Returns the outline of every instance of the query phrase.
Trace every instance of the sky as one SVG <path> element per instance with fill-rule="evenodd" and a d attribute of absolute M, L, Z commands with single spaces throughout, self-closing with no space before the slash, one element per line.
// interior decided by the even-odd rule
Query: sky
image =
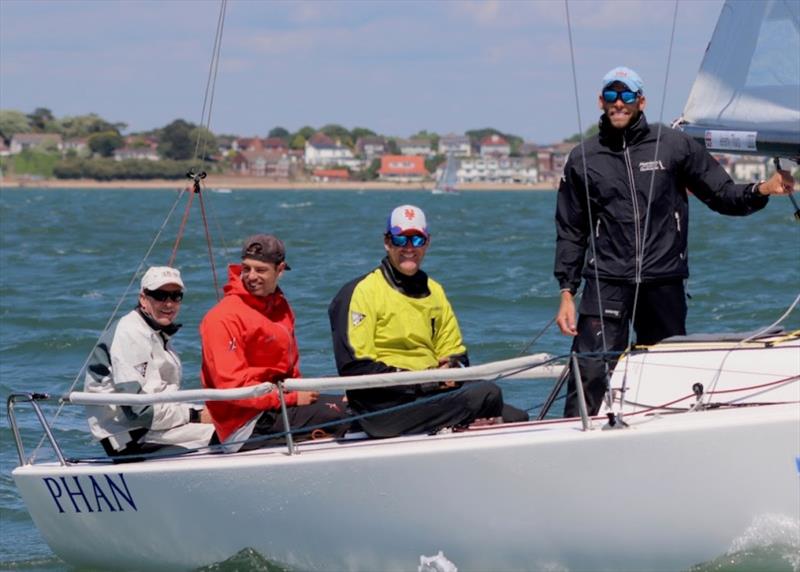
<path fill-rule="evenodd" d="M 722 7 L 722 0 L 682 0 L 677 3 L 677 24 L 670 49 L 676 3 L 672 0 L 564 0 L 322 1 L 230 0 L 226 6 L 220 59 L 210 117 L 213 133 L 264 137 L 275 125 L 294 131 L 307 125 L 317 128 L 334 122 L 348 128 L 365 127 L 384 135 L 406 137 L 425 129 L 442 134 L 492 127 L 540 144 L 557 142 L 594 124 L 599 116 L 597 97 L 603 75 L 616 65 L 627 65 L 643 76 L 648 120 L 670 122 L 680 115 Z M 38 107 L 50 108 L 56 117 L 96 113 L 110 122 L 125 122 L 129 133 L 161 127 L 178 118 L 202 125 L 203 104 L 220 8 L 219 0 L 0 0 L 0 107 L 29 113 Z"/>

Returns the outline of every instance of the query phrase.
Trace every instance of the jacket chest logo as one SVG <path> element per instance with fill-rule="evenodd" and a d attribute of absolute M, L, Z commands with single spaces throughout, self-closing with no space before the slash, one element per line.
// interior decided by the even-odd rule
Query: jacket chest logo
<path fill-rule="evenodd" d="M 660 170 L 664 170 L 664 166 L 660 160 L 653 160 L 655 161 L 639 162 L 639 172 L 647 172 Z"/>

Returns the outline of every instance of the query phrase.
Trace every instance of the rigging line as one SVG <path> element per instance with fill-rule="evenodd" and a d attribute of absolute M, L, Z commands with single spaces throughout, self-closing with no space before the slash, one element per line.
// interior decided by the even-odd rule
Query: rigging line
<path fill-rule="evenodd" d="M 525 355 L 528 351 L 538 340 L 552 325 L 556 321 L 554 316 L 542 329 L 539 333 L 534 336 L 519 353 L 520 356 Z"/>
<path fill-rule="evenodd" d="M 202 191 L 198 191 L 198 195 L 201 213 L 207 245 L 209 259 L 211 266 L 215 295 L 218 302 L 221 296 L 217 276 L 216 268 L 213 255 L 213 250 L 211 238 L 208 226 L 208 224 Z"/>
<path fill-rule="evenodd" d="M 212 86 L 216 85 L 219 63 L 221 52 L 222 38 L 224 27 L 224 23 L 226 12 L 227 0 L 222 0 L 220 11 L 220 17 L 218 23 L 218 39 L 215 45 L 216 52 Z M 209 213 L 214 221 L 223 249 L 227 250 L 227 246 L 221 225 L 211 209 L 209 209 Z M 210 130 L 211 120 L 211 111 L 213 107 L 215 93 L 215 89 L 212 88 L 210 97 L 208 118 L 206 127 Z M 216 287 L 217 280 L 216 271 L 214 268 L 214 275 L 215 289 L 218 291 Z M 214 266 L 212 257 L 212 266 Z"/>
<path fill-rule="evenodd" d="M 588 232 L 591 248 L 591 252 L 594 262 L 594 277 L 598 298 L 598 306 L 603 354 L 608 351 L 607 342 L 605 333 L 603 305 L 600 290 L 599 272 L 597 264 L 596 247 L 593 229 L 591 202 L 589 192 L 588 174 L 586 163 L 584 135 L 581 118 L 577 77 L 574 53 L 570 14 L 569 9 L 569 0 L 564 0 L 570 51 L 570 56 L 578 126 L 579 133 L 583 180 L 586 201 L 588 220 Z M 611 405 L 609 372 L 608 363 L 604 359 L 604 366 L 606 377 L 607 401 Z M 563 176 L 567 177 L 566 170 Z"/>
<path fill-rule="evenodd" d="M 179 228 L 173 248 L 167 266 L 173 267 L 176 259 L 178 249 L 183 236 L 190 212 L 191 207 L 195 193 L 190 191 L 189 196 Z"/>
<path fill-rule="evenodd" d="M 215 36 L 204 95 L 200 124 L 208 130 L 210 127 L 213 100 L 220 54 L 225 12 L 227 0 L 221 0 Z M 206 154 L 207 141 L 198 130 L 196 141 L 194 159 L 197 159 L 200 148 L 201 140 L 203 140 L 203 152 L 202 157 L 205 158 Z"/>
<path fill-rule="evenodd" d="M 184 188 L 179 194 L 150 244 L 144 256 L 140 261 L 129 282 L 125 290 L 114 308 L 111 315 L 83 363 L 71 385 L 67 393 L 71 393 L 84 373 L 87 366 L 94 352 L 94 349 L 116 318 L 122 304 L 128 296 L 131 289 L 134 283 L 139 276 L 147 259 L 148 259 L 179 203 L 186 190 Z M 57 408 L 50 426 L 54 429 L 65 404 L 66 403 L 62 401 Z M 30 458 L 33 463 L 39 450 L 46 439 L 46 435 L 43 435 L 33 452 Z"/>
<path fill-rule="evenodd" d="M 740 341 L 734 346 L 730 348 L 722 360 L 713 380 L 709 386 L 709 389 L 706 394 L 710 403 L 710 397 L 718 384 L 725 363 L 734 350 L 739 348 L 748 342 L 777 326 L 791 314 L 794 309 L 800 302 L 800 295 L 799 293 L 784 313 L 776 320 L 771 324 L 752 334 L 748 337 Z"/>
<path fill-rule="evenodd" d="M 227 4 L 227 0 L 221 0 L 216 32 L 205 92 L 201 119 L 201 123 L 210 132 L 211 121 L 221 50 Z M 203 215 L 204 227 L 207 241 L 209 245 L 209 258 L 211 266 L 216 298 L 219 299 L 218 279 L 214 260 L 209 228 L 207 222 L 201 194 L 201 211 Z M 227 249 L 226 241 L 223 234 L 221 225 L 211 209 L 209 209 L 209 215 L 214 221 L 223 249 Z M 207 138 L 204 138 L 202 157 L 206 158 L 206 150 Z M 196 148 L 195 158 L 199 156 Z M 206 103 L 209 110 L 206 115 Z M 200 133 L 196 143 L 200 142 Z M 198 195 L 201 190 L 198 186 Z"/>
<path fill-rule="evenodd" d="M 645 256 L 655 177 L 657 170 L 653 168 L 651 173 L 641 244 L 639 251 L 641 257 L 636 262 L 636 276 L 633 306 L 629 322 L 627 351 L 633 347 L 633 332 L 638 305 L 643 264 Z M 671 63 L 678 12 L 678 0 L 675 0 L 674 5 L 672 26 L 670 36 L 660 111 L 653 163 L 658 166 L 658 157 L 663 125 L 663 119 L 667 89 Z M 627 387 L 629 361 L 627 359 L 624 371 L 621 390 L 623 397 Z M 638 200 L 634 188 L 634 202 Z M 635 224 L 638 230 L 639 221 L 637 217 Z"/>

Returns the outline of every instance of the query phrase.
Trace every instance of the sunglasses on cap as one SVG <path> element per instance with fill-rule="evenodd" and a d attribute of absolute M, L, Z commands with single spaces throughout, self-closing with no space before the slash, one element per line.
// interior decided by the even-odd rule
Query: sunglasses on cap
<path fill-rule="evenodd" d="M 620 98 L 624 104 L 633 104 L 639 96 L 638 92 L 628 91 L 630 90 L 618 91 L 611 89 L 609 90 L 603 90 L 602 94 L 603 100 L 607 103 L 614 103 Z"/>
<path fill-rule="evenodd" d="M 169 299 L 174 302 L 178 302 L 182 301 L 184 295 L 182 291 L 151 290 L 144 289 L 144 292 L 147 296 L 159 302 L 163 302 Z"/>
<path fill-rule="evenodd" d="M 398 247 L 405 247 L 410 244 L 412 247 L 417 248 L 424 246 L 427 242 L 428 239 L 423 235 L 419 234 L 415 234 L 410 236 L 406 235 L 390 235 L 390 239 L 393 246 Z"/>

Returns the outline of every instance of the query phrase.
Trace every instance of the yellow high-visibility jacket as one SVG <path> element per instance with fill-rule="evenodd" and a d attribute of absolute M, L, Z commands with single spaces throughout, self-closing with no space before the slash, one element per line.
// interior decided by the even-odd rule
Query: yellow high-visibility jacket
<path fill-rule="evenodd" d="M 357 375 L 404 370 L 422 370 L 438 367 L 440 359 L 455 358 L 468 365 L 466 353 L 457 319 L 441 285 L 421 271 L 411 278 L 397 274 L 385 258 L 380 266 L 368 274 L 345 285 L 330 303 L 329 311 L 337 369 L 340 375 Z"/>

